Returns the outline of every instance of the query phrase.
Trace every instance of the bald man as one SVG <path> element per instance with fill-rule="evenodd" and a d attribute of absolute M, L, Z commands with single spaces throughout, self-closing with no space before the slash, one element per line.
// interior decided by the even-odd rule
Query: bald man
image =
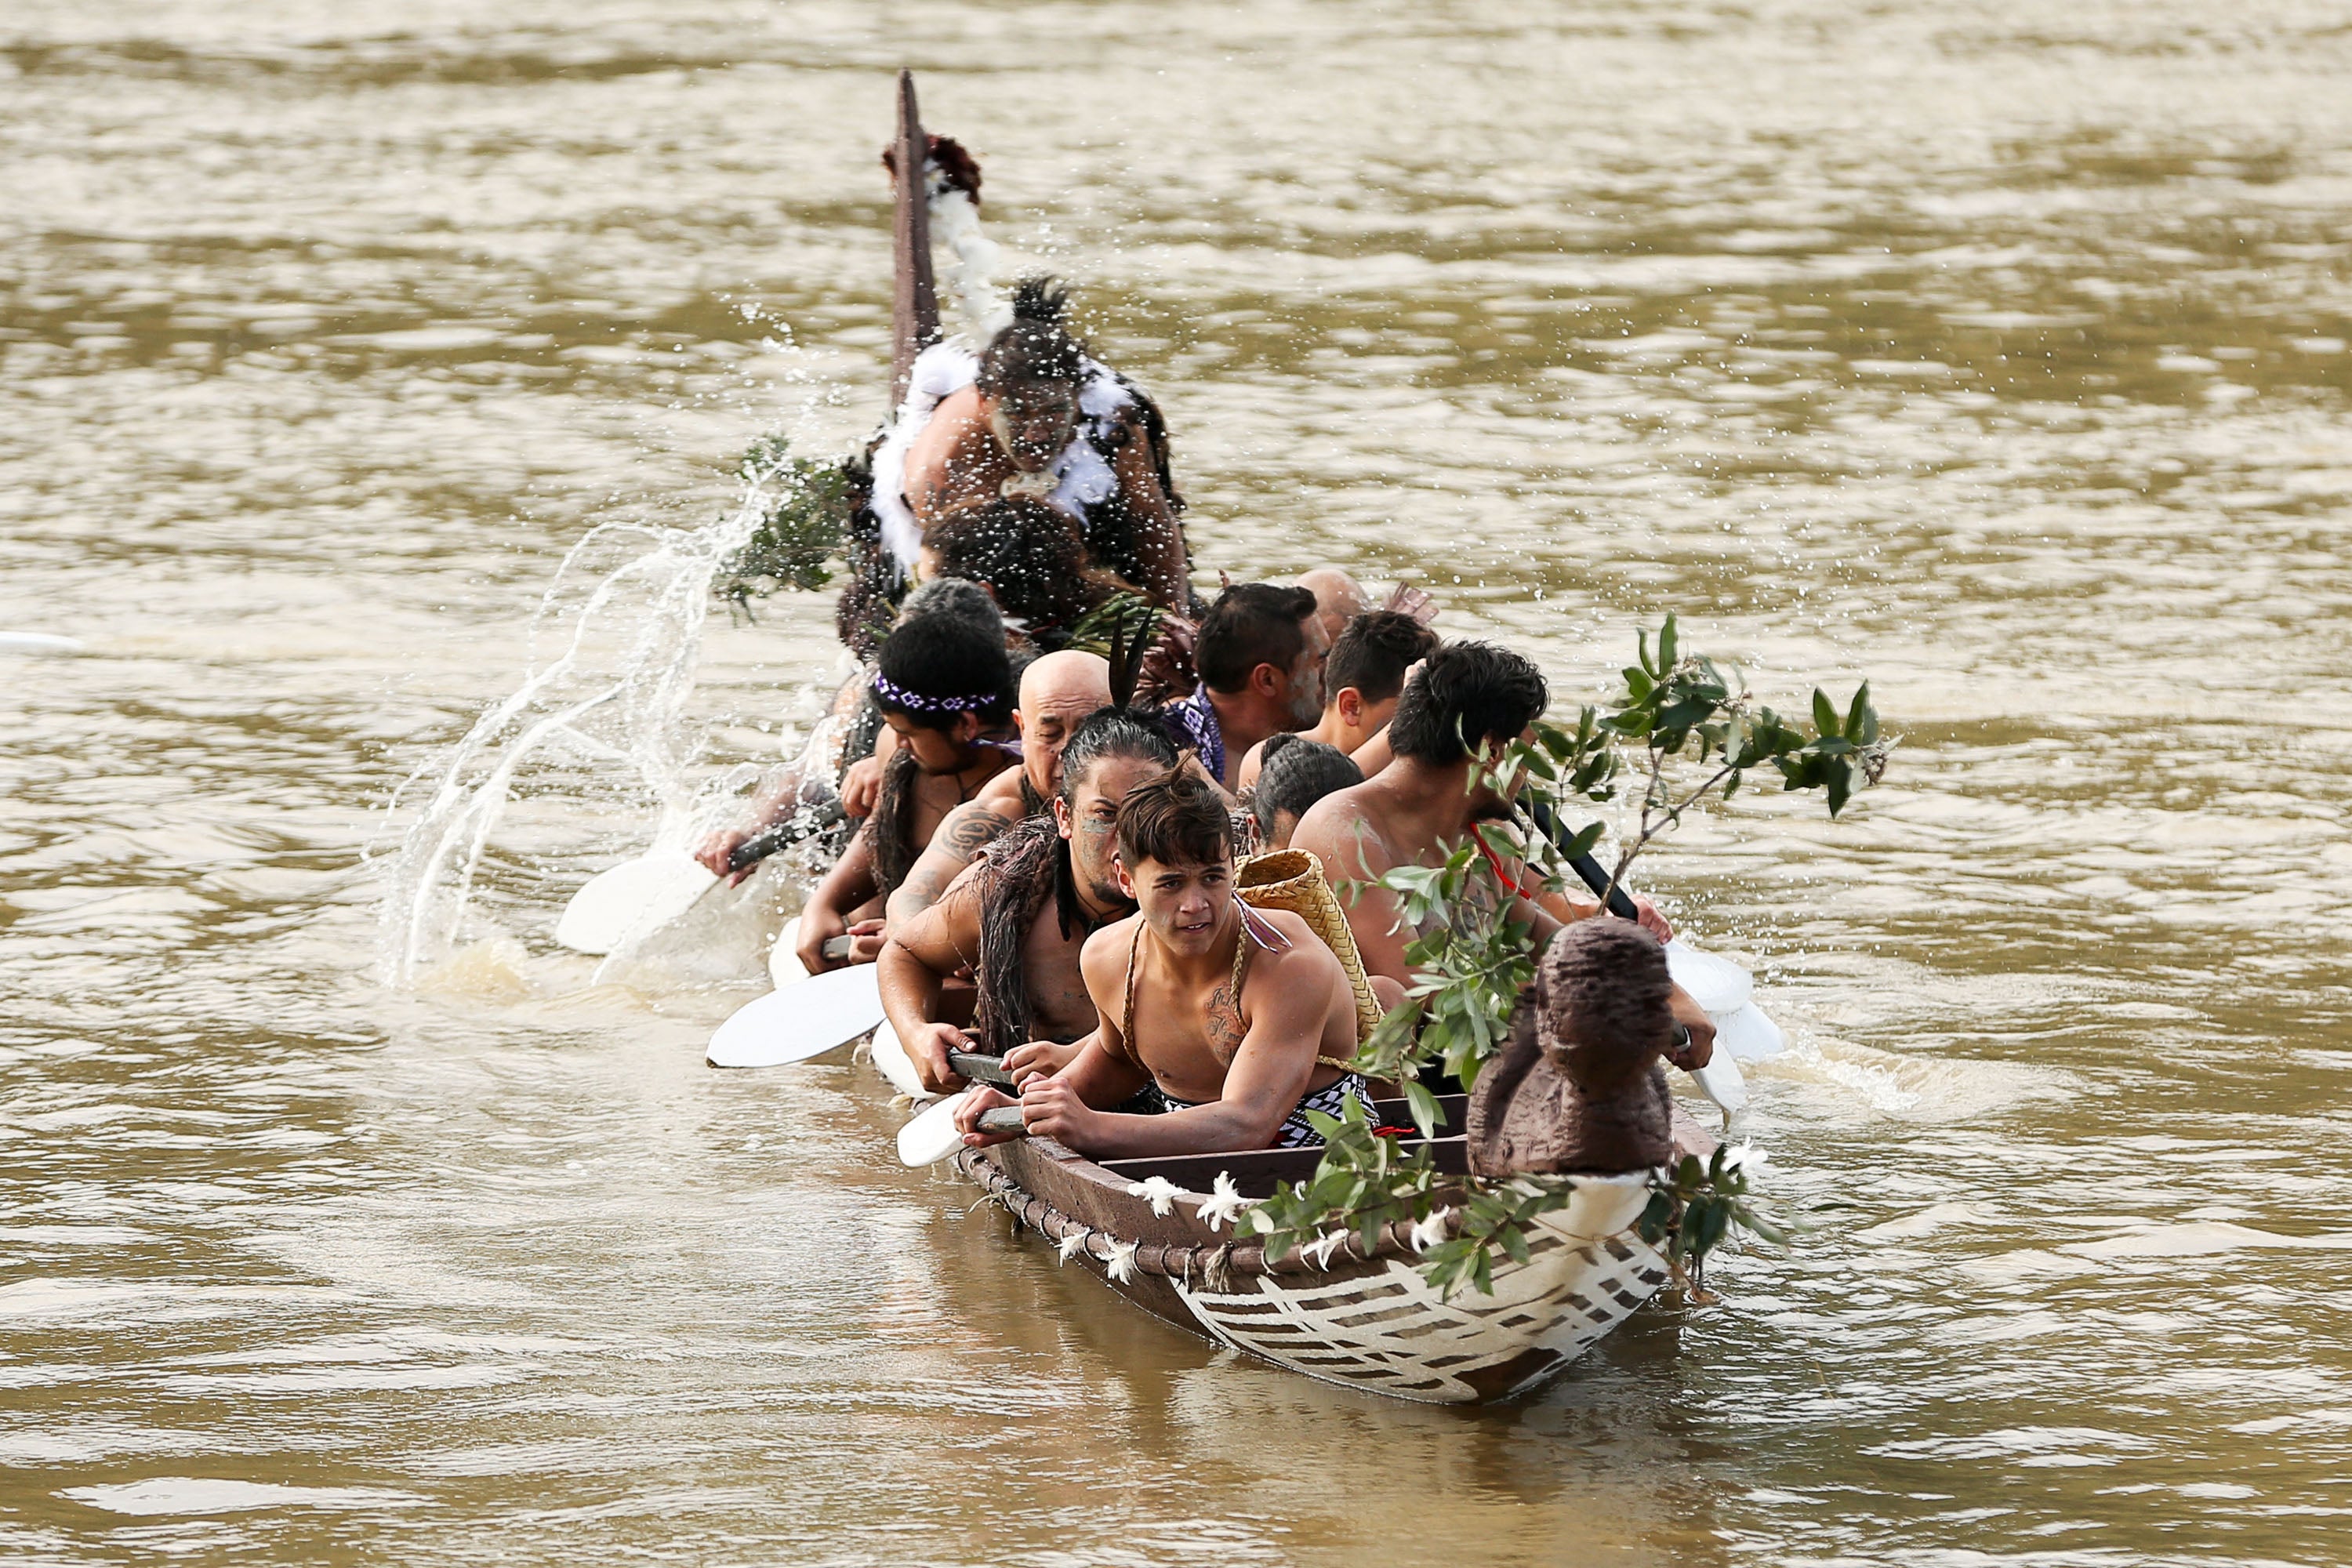
<path fill-rule="evenodd" d="M 1351 619 L 1375 607 L 1364 587 L 1348 573 L 1336 568 L 1317 568 L 1302 574 L 1295 580 L 1297 585 L 1307 589 L 1316 597 L 1318 617 L 1323 624 L 1328 642 L 1335 642 Z"/>
<path fill-rule="evenodd" d="M 1028 666 L 1020 681 L 1014 721 L 1021 733 L 1023 765 L 994 775 L 973 799 L 950 812 L 887 905 L 887 928 L 893 931 L 933 904 L 985 846 L 1025 816 L 1045 812 L 1061 785 L 1061 755 L 1071 733 L 1087 715 L 1111 703 L 1108 663 L 1097 655 L 1067 650 L 1044 656 Z"/>

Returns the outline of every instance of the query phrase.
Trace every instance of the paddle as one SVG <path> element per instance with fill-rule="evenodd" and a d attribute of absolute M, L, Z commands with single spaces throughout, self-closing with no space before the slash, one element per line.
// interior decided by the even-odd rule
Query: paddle
<path fill-rule="evenodd" d="M 651 931 L 680 916 L 719 882 L 718 878 L 682 849 L 656 849 L 593 877 L 572 895 L 555 928 L 558 943 L 583 953 L 602 955 L 611 952 L 636 932 Z"/>
<path fill-rule="evenodd" d="M 950 1068 L 971 1083 L 984 1084 L 1009 1089 L 1015 1087 L 1013 1077 L 1003 1068 L 1002 1058 L 980 1053 L 950 1049 L 947 1054 Z"/>
<path fill-rule="evenodd" d="M 895 1090 L 919 1102 L 937 1098 L 924 1087 L 912 1061 L 890 1024 L 886 1021 L 876 1031 L 870 1048 L 871 1062 Z"/>
<path fill-rule="evenodd" d="M 898 1150 L 903 1163 L 911 1167 L 929 1166 L 949 1158 L 964 1148 L 962 1132 L 954 1124 L 954 1118 L 972 1090 L 968 1090 L 934 1103 L 902 1127 L 898 1137 Z M 1027 1134 L 1021 1106 L 994 1107 L 979 1117 L 977 1129 L 985 1133 L 1024 1135 Z"/>
<path fill-rule="evenodd" d="M 601 956 L 623 945 L 629 937 L 656 929 L 684 914 L 720 880 L 684 850 L 657 848 L 593 877 L 575 892 L 556 925 L 558 943 L 585 953 Z M 739 873 L 778 852 L 829 828 L 844 817 L 838 800 L 804 807 L 740 843 L 729 857 L 729 875 Z"/>
<path fill-rule="evenodd" d="M 23 632 L 0 632 L 0 652 L 8 652 L 44 655 L 68 655 L 81 652 L 85 646 L 79 639 L 55 634 Z"/>
<path fill-rule="evenodd" d="M 859 964 L 828 972 L 771 993 L 741 1006 L 712 1035 L 706 1056 L 712 1066 L 726 1068 L 765 1068 L 808 1060 L 875 1030 L 884 1020 L 876 964 Z"/>
<path fill-rule="evenodd" d="M 728 864 L 730 875 L 739 873 L 766 858 L 846 820 L 845 811 L 838 798 L 829 798 L 820 803 L 798 807 L 792 815 L 743 840 L 730 852 Z"/>

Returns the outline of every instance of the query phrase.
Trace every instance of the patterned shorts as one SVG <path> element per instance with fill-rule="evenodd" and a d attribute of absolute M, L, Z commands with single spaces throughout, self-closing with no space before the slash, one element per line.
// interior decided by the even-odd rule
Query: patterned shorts
<path fill-rule="evenodd" d="M 1342 1115 L 1345 1100 L 1351 1096 L 1363 1101 L 1369 1112 L 1372 1099 L 1367 1081 L 1358 1073 L 1347 1072 L 1326 1087 L 1310 1092 L 1287 1114 L 1278 1129 L 1274 1147 L 1286 1148 L 1320 1146 L 1325 1141 L 1308 1120 L 1306 1113 L 1312 1110 L 1336 1118 Z M 1160 1112 L 1193 1108 L 1199 1103 L 1178 1100 L 1153 1087 L 1144 1092 L 1157 1097 Z"/>

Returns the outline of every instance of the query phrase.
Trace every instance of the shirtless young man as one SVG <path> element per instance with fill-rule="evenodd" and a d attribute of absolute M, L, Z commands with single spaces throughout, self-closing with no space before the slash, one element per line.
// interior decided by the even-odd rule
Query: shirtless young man
<path fill-rule="evenodd" d="M 1048 801 L 1061 790 L 1063 750 L 1084 717 L 1110 703 L 1108 663 L 1097 655 L 1065 650 L 1036 659 L 1022 674 L 1013 718 L 1021 738 L 1021 767 L 996 774 L 971 801 L 957 807 L 944 818 L 900 886 L 887 899 L 887 926 L 893 932 L 934 902 L 986 846 L 1019 820 L 1048 811 Z"/>
<path fill-rule="evenodd" d="M 1010 828 L 931 907 L 892 929 L 877 975 L 886 1013 L 926 1086 L 940 1093 L 961 1084 L 948 1064 L 947 1051 L 965 1047 L 963 1033 L 940 1016 L 946 982 L 969 969 L 979 985 L 980 1049 L 1003 1058 L 1013 1072 L 1056 1070 L 1076 1053 L 1066 1047 L 1094 1028 L 1097 1017 L 1078 969 L 1081 950 L 1090 934 L 1134 908 L 1114 868 L 1115 828 L 1122 797 L 1137 784 L 1163 775 L 1179 762 L 1175 747 L 1158 727 L 1128 710 L 1103 709 L 1080 722 L 1063 752 L 1063 769 L 1050 816 L 1031 816 Z"/>
<path fill-rule="evenodd" d="M 1325 700 L 1319 721 L 1302 736 L 1332 746 L 1351 758 L 1391 721 L 1408 670 L 1436 649 L 1441 641 L 1437 634 L 1409 615 L 1385 610 L 1364 613 L 1352 618 L 1334 640 L 1325 664 Z M 1236 791 L 1247 791 L 1254 785 L 1263 763 L 1265 742 L 1260 741 L 1244 758 L 1236 776 Z"/>
<path fill-rule="evenodd" d="M 1415 933 L 1402 927 L 1397 901 L 1376 879 L 1400 865 L 1436 866 L 1482 822 L 1509 819 L 1509 802 L 1475 781 L 1472 748 L 1523 736 L 1549 703 L 1541 671 L 1519 655 L 1489 644 L 1456 641 L 1431 655 L 1406 688 L 1388 728 L 1394 761 L 1362 784 L 1325 796 L 1307 810 L 1292 837 L 1292 847 L 1316 853 L 1335 883 L 1355 883 L 1358 894 L 1346 913 L 1364 966 L 1383 1005 L 1395 1006 L 1411 980 L 1406 951 Z M 1538 951 L 1564 922 L 1600 915 L 1599 904 L 1562 900 L 1554 913 L 1520 895 L 1514 900 L 1514 917 L 1532 926 Z M 1675 1017 L 1689 1026 L 1693 1043 L 1676 1065 L 1705 1066 L 1714 1032 L 1702 1009 L 1678 988 L 1675 993 Z M 1664 940 L 1672 930 L 1647 900 L 1636 900 L 1642 924 Z M 1507 860 L 1496 867 L 1507 886 L 1518 886 L 1523 863 Z"/>
<path fill-rule="evenodd" d="M 1079 446 L 1108 468 L 1109 494 L 1075 510 L 1087 547 L 1097 564 L 1139 586 L 1157 603 L 1182 610 L 1189 605 L 1189 559 L 1167 473 L 1164 428 L 1150 401 L 1096 365 L 1063 325 L 1066 295 L 1045 279 L 1029 279 L 1016 289 L 1013 322 L 995 335 L 981 356 L 976 382 L 940 399 L 904 454 L 903 500 L 919 527 L 966 506 L 1015 494 L 1056 500 L 1060 460 Z"/>
<path fill-rule="evenodd" d="M 849 963 L 872 963 L 883 944 L 883 900 L 901 883 L 948 814 L 1015 763 L 1015 752 L 1005 731 L 1012 710 L 1011 671 L 1002 639 L 967 622 L 941 616 L 910 619 L 892 633 L 881 647 L 873 690 L 884 721 L 898 740 L 875 810 L 802 910 L 798 957 L 810 973 L 843 966 L 845 960 L 824 956 L 824 943 L 845 933 L 853 939 Z"/>
<path fill-rule="evenodd" d="M 1362 1079 L 1346 1066 L 1357 1048 L 1354 995 L 1339 962 L 1298 916 L 1251 910 L 1234 896 L 1232 819 L 1223 800 L 1203 778 L 1181 771 L 1129 792 L 1118 818 L 1119 882 L 1138 900 L 1139 913 L 1098 931 L 1085 945 L 1081 972 L 1099 1021 L 1068 1068 L 1024 1081 L 1019 1100 L 1027 1129 L 1096 1159 L 1261 1149 L 1320 1142 L 1305 1111 L 1339 1114 L 1346 1097 L 1370 1098 Z M 992 1089 L 968 1099 L 956 1120 L 975 1147 L 1001 1140 L 975 1131 L 982 1112 L 1013 1101 Z M 1145 1089 L 1154 1089 L 1167 1109 L 1159 1115 L 1112 1110 Z"/>

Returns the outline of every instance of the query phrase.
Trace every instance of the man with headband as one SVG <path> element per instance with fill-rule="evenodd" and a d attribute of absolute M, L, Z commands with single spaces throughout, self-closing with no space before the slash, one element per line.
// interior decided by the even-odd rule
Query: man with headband
<path fill-rule="evenodd" d="M 1021 738 L 1022 763 L 992 778 L 975 799 L 956 808 L 944 820 L 898 888 L 887 899 L 888 929 L 894 935 L 906 922 L 931 906 L 983 848 L 1017 822 L 1049 812 L 1049 803 L 1061 789 L 1063 751 L 1086 716 L 1110 703 L 1109 666 L 1099 655 L 1067 649 L 1034 660 L 1021 674 L 1014 720 Z"/>
<path fill-rule="evenodd" d="M 845 934 L 853 939 L 850 963 L 871 963 L 882 946 L 884 900 L 898 887 L 947 816 L 1019 760 L 1018 745 L 1006 730 L 1013 706 L 1010 663 L 1001 637 L 959 619 L 924 616 L 903 624 L 882 644 L 872 689 L 884 721 L 899 742 L 886 767 L 878 804 L 841 858 L 812 895 L 801 917 L 799 959 L 811 973 L 842 965 L 824 954 L 824 942 Z"/>

